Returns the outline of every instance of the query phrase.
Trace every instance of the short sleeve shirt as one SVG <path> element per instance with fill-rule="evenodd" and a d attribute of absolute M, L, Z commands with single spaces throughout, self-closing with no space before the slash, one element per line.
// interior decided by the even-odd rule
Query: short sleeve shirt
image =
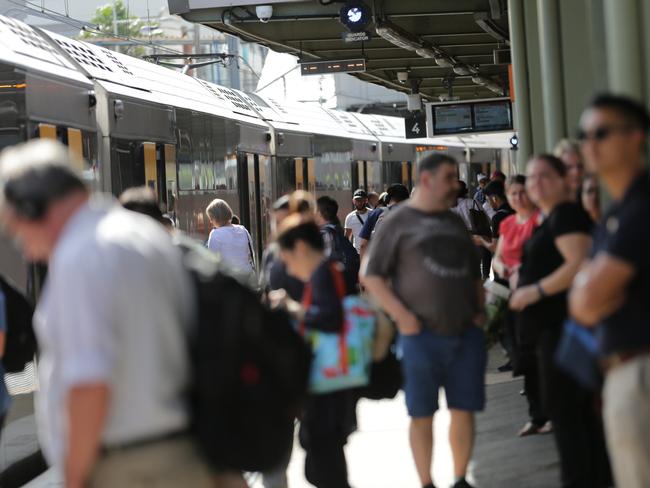
<path fill-rule="evenodd" d="M 503 263 L 509 268 L 517 268 L 521 263 L 524 244 L 532 235 L 539 221 L 539 213 L 536 212 L 524 222 L 520 222 L 517 215 L 512 215 L 504 219 L 501 223 L 499 228 L 499 232 L 501 239 L 501 252 L 500 256 Z"/>
<path fill-rule="evenodd" d="M 364 272 L 365 276 L 379 276 L 390 281 L 393 291 L 406 307 L 427 325 L 437 332 L 447 335 L 461 334 L 471 323 L 474 316 L 479 309 L 477 293 L 477 282 L 479 278 L 479 263 L 476 249 L 461 218 L 450 211 L 431 213 L 422 212 L 406 204 L 392 211 L 384 220 L 372 239 Z"/>
<path fill-rule="evenodd" d="M 346 217 L 344 225 L 344 229 L 351 229 L 353 237 L 353 244 L 358 253 L 359 251 L 360 253 L 361 239 L 359 235 L 365 223 L 369 216 L 369 212 L 360 213 L 355 210 L 349 213 Z"/>
<path fill-rule="evenodd" d="M 378 207 L 370 212 L 359 234 L 360 239 L 370 240 L 375 226 L 380 215 L 385 211 L 386 211 L 386 207 Z"/>
<path fill-rule="evenodd" d="M 503 221 L 514 213 L 511 207 L 506 203 L 501 206 L 491 218 L 491 224 L 493 232 L 493 237 L 498 238 L 499 237 L 500 225 Z"/>
<path fill-rule="evenodd" d="M 643 173 L 628 190 L 622 201 L 612 204 L 595 233 L 593 254 L 606 253 L 633 266 L 636 274 L 625 290 L 626 299 L 621 307 L 599 325 L 598 333 L 601 350 L 604 354 L 620 351 L 650 347 L 650 317 L 647 306 L 650 292 L 650 184 L 648 173 Z"/>
<path fill-rule="evenodd" d="M 519 276 L 519 287 L 535 283 L 551 274 L 564 263 L 564 258 L 555 244 L 556 239 L 565 235 L 577 233 L 589 235 L 592 227 L 592 222 L 588 214 L 578 204 L 571 202 L 567 202 L 556 206 L 548 216 L 534 232 L 524 246 L 524 251 Z M 554 295 L 548 296 L 525 309 L 522 314 L 526 321 L 533 321 L 541 327 L 560 327 L 567 315 L 567 295 L 565 291 Z"/>

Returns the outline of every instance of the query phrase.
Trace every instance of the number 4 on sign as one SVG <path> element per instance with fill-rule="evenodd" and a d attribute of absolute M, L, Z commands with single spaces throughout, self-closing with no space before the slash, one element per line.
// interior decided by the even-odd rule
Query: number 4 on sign
<path fill-rule="evenodd" d="M 411 129 L 411 132 L 419 135 L 420 131 L 419 122 L 415 122 Z"/>

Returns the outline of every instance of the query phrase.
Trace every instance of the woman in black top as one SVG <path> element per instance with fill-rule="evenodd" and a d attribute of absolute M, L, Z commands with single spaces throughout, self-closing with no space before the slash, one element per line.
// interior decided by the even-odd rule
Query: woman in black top
<path fill-rule="evenodd" d="M 286 264 L 287 272 L 305 283 L 305 289 L 301 305 L 281 293 L 272 292 L 268 295 L 272 302 L 283 304 L 306 329 L 315 329 L 325 332 L 341 332 L 344 324 L 342 297 L 351 291 L 347 288 L 341 264 L 327 259 L 324 250 L 324 242 L 317 224 L 296 214 L 283 221 L 277 240 L 282 261 Z M 323 394 L 313 394 L 308 397 L 302 416 L 299 436 L 302 447 L 306 450 L 305 473 L 307 480 L 318 488 L 349 488 L 344 448 L 348 437 L 356 428 L 356 412 L 357 391 L 352 389 Z"/>
<path fill-rule="evenodd" d="M 554 356 L 561 334 L 563 322 L 567 319 L 567 292 L 591 245 L 591 220 L 584 210 L 573 201 L 566 178 L 566 169 L 562 161 L 552 155 L 540 155 L 532 158 L 528 164 L 526 186 L 531 200 L 539 207 L 545 219 L 525 245 L 517 289 L 511 299 L 511 308 L 520 312 L 520 337 L 522 343 L 531 345 L 534 349 L 540 376 L 542 402 L 546 413 L 552 421 L 560 458 L 563 487 L 600 487 L 609 486 L 606 476 L 599 468 L 607 465 L 604 442 L 592 394 L 583 389 L 568 376 L 555 367 Z"/>

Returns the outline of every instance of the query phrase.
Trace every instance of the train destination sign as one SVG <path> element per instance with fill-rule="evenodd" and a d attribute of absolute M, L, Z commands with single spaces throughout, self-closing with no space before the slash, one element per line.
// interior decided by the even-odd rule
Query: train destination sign
<path fill-rule="evenodd" d="M 436 103 L 426 104 L 427 124 L 427 135 L 431 137 L 445 135 L 504 131 L 513 130 L 511 103 L 508 98 Z"/>
<path fill-rule="evenodd" d="M 309 62 L 301 62 L 301 75 L 304 76 L 334 73 L 365 72 L 366 70 L 366 66 L 365 59 L 360 58 L 358 59 L 336 60 Z"/>

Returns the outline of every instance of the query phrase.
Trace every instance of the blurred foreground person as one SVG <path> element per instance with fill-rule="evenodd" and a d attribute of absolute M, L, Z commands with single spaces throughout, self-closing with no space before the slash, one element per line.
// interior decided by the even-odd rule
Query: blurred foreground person
<path fill-rule="evenodd" d="M 119 203 L 126 209 L 149 216 L 170 230 L 174 227 L 171 226 L 171 220 L 164 216 L 157 201 L 156 194 L 150 187 L 144 186 L 126 189 L 119 197 Z"/>
<path fill-rule="evenodd" d="M 293 215 L 286 219 L 277 238 L 281 258 L 286 264 L 288 273 L 305 283 L 305 292 L 300 304 L 292 300 L 284 292 L 276 292 L 271 296 L 276 305 L 286 307 L 303 326 L 307 330 L 316 330 L 328 333 L 341 333 L 344 325 L 343 297 L 355 290 L 346 287 L 341 264 L 326 257 L 324 241 L 319 227 L 312 221 L 300 215 Z M 328 393 L 311 394 L 306 401 L 299 432 L 300 443 L 306 452 L 305 465 L 305 478 L 317 488 L 348 488 L 347 467 L 344 450 L 348 436 L 356 429 L 356 408 L 357 394 L 355 389 L 346 389 Z"/>
<path fill-rule="evenodd" d="M 451 416 L 450 441 L 456 480 L 454 488 L 466 488 L 470 486 L 465 477 L 474 442 L 474 412 L 484 409 L 485 399 L 484 377 L 487 359 L 484 334 L 476 322 L 482 310 L 483 298 L 476 249 L 462 220 L 449 210 L 458 197 L 457 162 L 449 156 L 436 154 L 425 158 L 419 163 L 418 172 L 419 176 L 418 189 L 413 198 L 390 213 L 373 238 L 362 271 L 362 282 L 368 291 L 396 323 L 403 356 L 402 362 L 407 409 L 410 417 L 410 443 L 417 471 L 423 488 L 432 488 L 433 417 L 438 408 L 438 389 L 444 388 Z"/>
<path fill-rule="evenodd" d="M 40 140 L 5 150 L 0 161 L 0 180 L 2 184 L 2 221 L 11 235 L 19 242 L 27 259 L 49 263 L 49 273 L 34 319 L 41 353 L 39 368 L 40 390 L 36 401 L 40 440 L 49 463 L 64 477 L 66 488 L 142 486 L 143 479 L 155 487 L 212 486 L 208 469 L 200 459 L 189 436 L 189 412 L 184 400 L 190 379 L 186 332 L 192 303 L 191 282 L 182 265 L 180 251 L 173 246 L 169 235 L 161 226 L 144 216 L 126 211 L 109 200 L 93 199 L 82 181 L 73 171 L 68 150 L 58 143 Z"/>
<path fill-rule="evenodd" d="M 541 210 L 544 220 L 526 243 L 519 273 L 518 287 L 510 299 L 510 307 L 519 313 L 519 347 L 533 353 L 537 363 L 543 412 L 552 422 L 561 465 L 561 483 L 562 488 L 585 487 L 601 488 L 608 486 L 606 470 L 607 462 L 601 425 L 597 415 L 594 395 L 557 366 L 555 358 L 567 315 L 567 292 L 587 254 L 591 243 L 591 220 L 584 210 L 572 199 L 567 181 L 565 164 L 555 156 L 542 154 L 532 157 L 527 166 L 526 187 L 531 200 Z M 532 390 L 526 394 L 536 394 Z M 533 386 L 527 383 L 527 389 Z"/>
<path fill-rule="evenodd" d="M 554 155 L 562 161 L 566 169 L 566 177 L 569 187 L 569 191 L 571 199 L 581 205 L 581 186 L 583 182 L 584 170 L 584 166 L 583 159 L 581 154 L 580 147 L 576 141 L 568 139 L 562 139 L 556 146 L 554 150 Z"/>
<path fill-rule="evenodd" d="M 647 303 L 650 295 L 650 185 L 645 156 L 650 117 L 644 105 L 628 98 L 603 94 L 592 101 L 580 118 L 582 149 L 590 171 L 596 172 L 613 201 L 596 232 L 591 260 L 576 278 L 570 300 L 572 314 L 582 324 L 598 328 L 599 348 L 605 372 L 603 396 L 603 411 L 607 440 L 616 486 L 628 488 L 650 487 L 650 327 Z"/>

